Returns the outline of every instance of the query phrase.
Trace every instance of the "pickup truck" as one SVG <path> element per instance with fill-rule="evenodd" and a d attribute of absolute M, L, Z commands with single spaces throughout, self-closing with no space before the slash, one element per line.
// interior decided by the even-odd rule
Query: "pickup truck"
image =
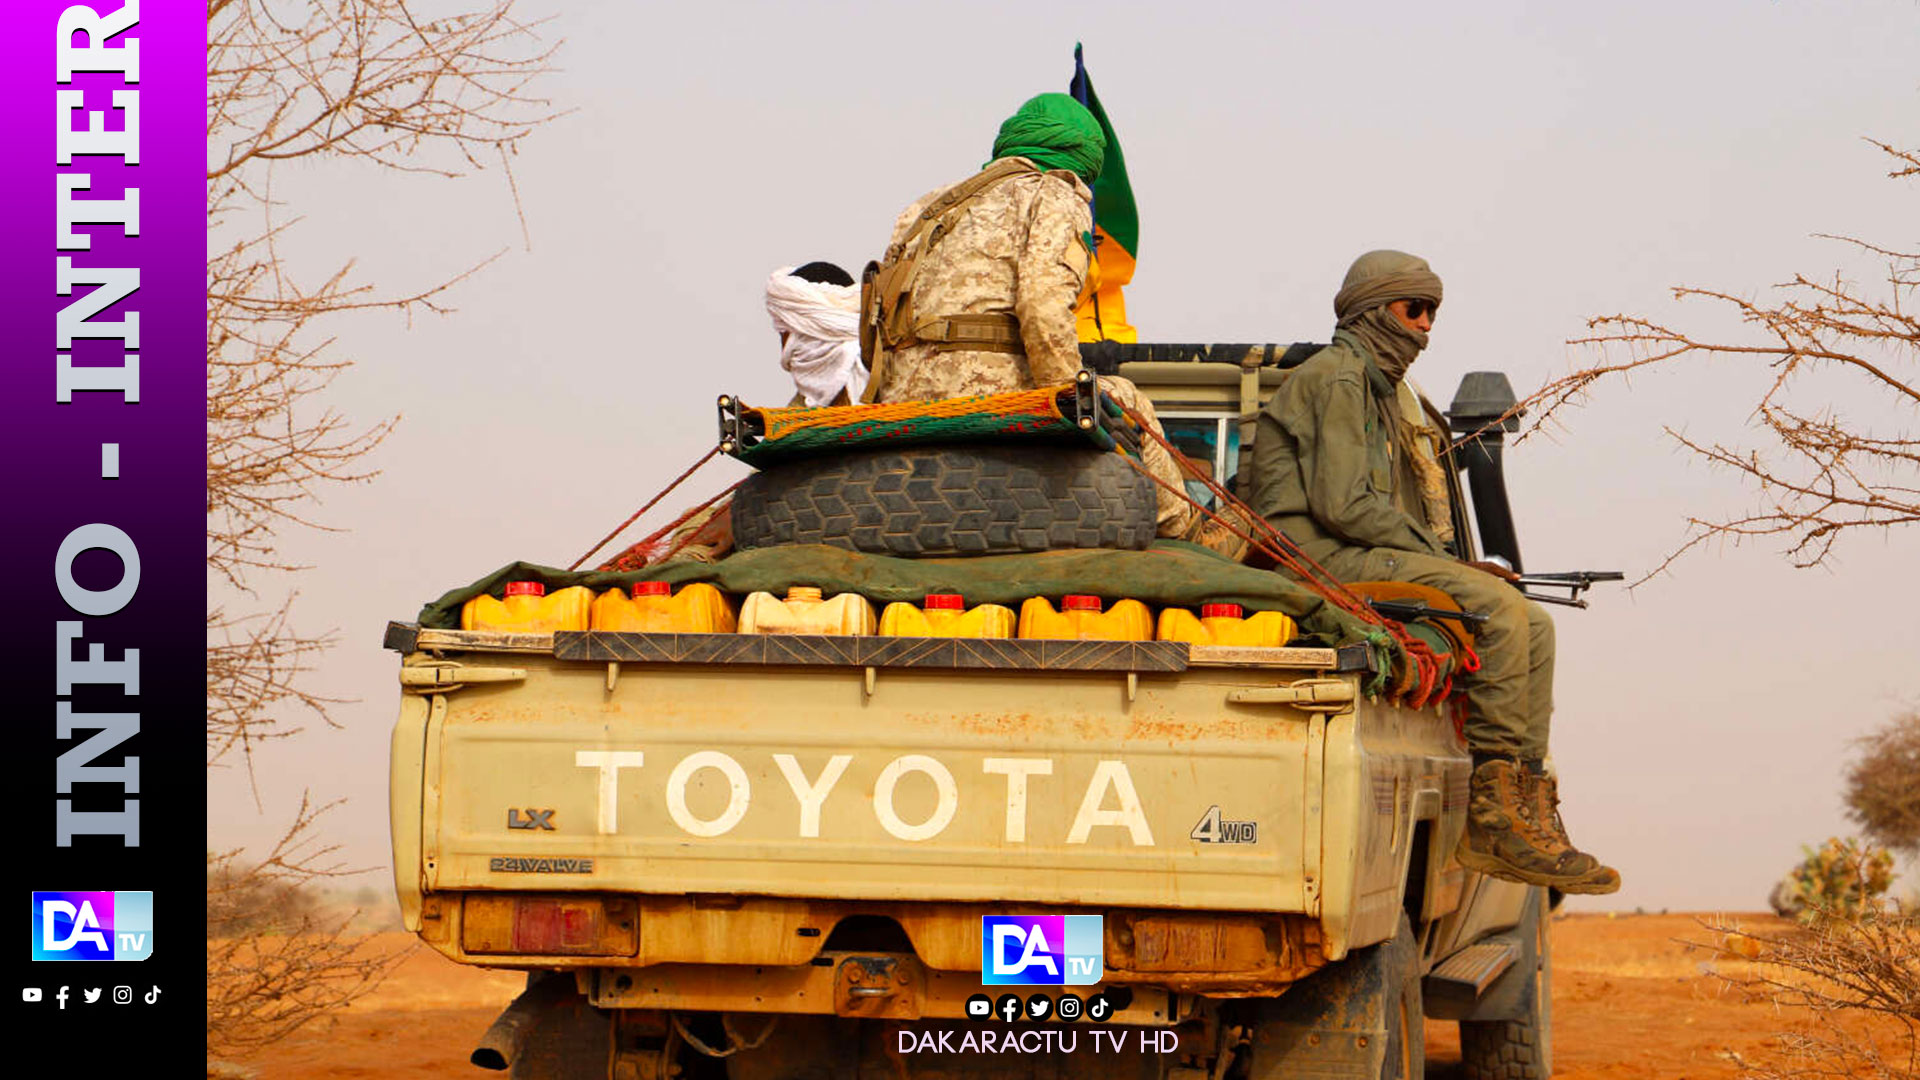
<path fill-rule="evenodd" d="M 1424 1018 L 1460 1020 L 1465 1071 L 1472 1079 L 1550 1075 L 1548 892 L 1472 874 L 1452 857 L 1464 826 L 1470 766 L 1452 699 L 1417 711 L 1368 698 L 1365 649 L 1211 647 L 1172 642 L 1050 642 L 718 635 L 469 632 L 392 623 L 386 644 L 402 655 L 390 774 L 395 883 L 407 929 L 457 963 L 527 971 L 528 988 L 480 1039 L 473 1064 L 539 1080 L 1120 1075 L 1161 1080 L 1422 1075 Z M 1299 350 L 1137 346 L 1104 357 L 1152 398 L 1174 443 L 1230 478 L 1253 438 L 1249 417 Z M 1519 559 L 1498 475 L 1504 376 L 1469 375 L 1447 421 L 1464 434 L 1477 516 L 1512 562 Z M 1457 468 L 1452 469 L 1461 556 L 1477 557 Z"/>

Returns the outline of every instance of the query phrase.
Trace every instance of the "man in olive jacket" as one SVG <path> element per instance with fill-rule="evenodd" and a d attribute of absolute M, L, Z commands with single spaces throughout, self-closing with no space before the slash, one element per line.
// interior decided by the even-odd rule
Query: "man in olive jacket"
<path fill-rule="evenodd" d="M 1462 865 L 1497 876 L 1582 893 L 1608 893 L 1619 888 L 1619 874 L 1571 846 L 1557 812 L 1557 784 L 1544 768 L 1552 704 L 1554 633 L 1549 616 L 1511 584 L 1513 573 L 1496 564 L 1459 562 L 1429 527 L 1421 493 L 1420 462 L 1396 396 L 1408 367 L 1424 347 L 1442 296 L 1441 282 L 1424 260 L 1397 251 L 1373 251 L 1355 261 L 1334 301 L 1337 323 L 1332 344 L 1295 369 L 1270 398 L 1258 423 L 1254 449 L 1253 508 L 1341 581 L 1405 581 L 1438 588 L 1467 610 L 1489 616 L 1476 632 L 1482 668 L 1464 678 L 1469 708 L 1466 731 L 1474 762 L 1468 828 L 1458 852 Z"/>

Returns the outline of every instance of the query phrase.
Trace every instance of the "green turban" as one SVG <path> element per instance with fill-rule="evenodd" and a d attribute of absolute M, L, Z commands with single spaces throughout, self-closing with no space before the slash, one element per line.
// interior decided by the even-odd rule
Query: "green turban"
<path fill-rule="evenodd" d="M 1061 93 L 1043 93 L 1028 100 L 1001 125 L 992 150 L 993 159 L 1015 156 L 1028 158 L 1044 168 L 1070 170 L 1090 184 L 1098 177 L 1105 157 L 1106 140 L 1097 121 L 1087 109 L 1068 95 Z"/>

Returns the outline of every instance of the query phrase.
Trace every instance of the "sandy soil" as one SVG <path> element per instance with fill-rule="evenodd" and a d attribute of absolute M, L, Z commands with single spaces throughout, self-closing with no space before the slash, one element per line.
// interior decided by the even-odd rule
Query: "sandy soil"
<path fill-rule="evenodd" d="M 1739 1073 L 1729 1052 L 1752 1060 L 1786 1022 L 1771 1007 L 1726 987 L 1714 972 L 1738 973 L 1747 966 L 1736 958 L 1684 944 L 1718 940 L 1694 915 L 1626 916 L 1582 915 L 1560 917 L 1554 923 L 1556 1076 L 1574 1080 L 1661 1078 L 1731 1080 Z M 424 948 L 415 948 L 377 992 L 245 1062 L 261 1080 L 315 1080 L 358 1077 L 473 1080 L 490 1075 L 466 1063 L 475 1039 L 524 985 L 521 974 L 467 970 Z M 1429 1023 L 1430 1077 L 1457 1077 L 1458 1043 L 1455 1024 Z M 406 934 L 381 934 L 369 939 L 369 948 L 408 949 L 413 940 Z M 1770 916 L 1738 916 L 1740 924 L 1756 928 L 1782 925 Z"/>

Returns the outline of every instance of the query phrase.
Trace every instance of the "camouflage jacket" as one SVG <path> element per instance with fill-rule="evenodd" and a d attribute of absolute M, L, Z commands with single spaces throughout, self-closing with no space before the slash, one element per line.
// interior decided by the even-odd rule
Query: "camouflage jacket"
<path fill-rule="evenodd" d="M 1301 546 L 1307 555 L 1319 561 L 1341 547 L 1390 548 L 1451 557 L 1428 523 L 1417 474 L 1386 410 L 1399 408 L 1398 395 L 1377 372 L 1360 341 L 1340 330 L 1332 344 L 1295 369 L 1270 398 L 1260 417 L 1254 447 L 1252 508 Z M 1375 390 L 1375 381 L 1387 391 L 1385 398 Z"/>
<path fill-rule="evenodd" d="M 1019 320 L 1025 355 L 969 350 L 940 351 L 930 343 L 906 346 L 891 357 L 874 399 L 880 402 L 936 399 L 1015 390 L 1070 381 L 1080 365 L 1074 309 L 1090 260 L 1084 237 L 1091 227 L 1088 187 L 1069 171 L 1017 175 L 995 184 L 972 200 L 937 246 L 920 259 L 911 298 L 916 321 L 954 314 L 1011 314 Z M 941 189 L 916 200 L 898 217 L 889 243 L 899 241 Z"/>

